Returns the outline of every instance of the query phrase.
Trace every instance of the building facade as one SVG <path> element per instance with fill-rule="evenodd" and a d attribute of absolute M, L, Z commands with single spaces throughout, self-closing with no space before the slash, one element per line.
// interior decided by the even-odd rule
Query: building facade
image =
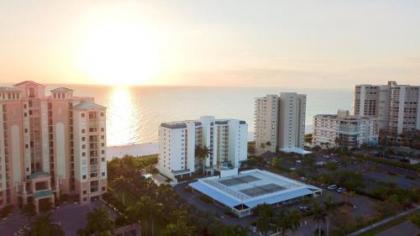
<path fill-rule="evenodd" d="M 255 103 L 255 132 L 256 152 L 258 155 L 268 151 L 271 152 L 275 152 L 279 150 L 289 152 L 295 152 L 296 150 L 303 149 L 304 144 L 306 105 L 306 95 L 294 93 L 281 93 L 280 96 L 274 95 L 269 95 L 260 98 L 256 98 Z"/>
<path fill-rule="evenodd" d="M 197 171 L 204 162 L 206 172 L 212 172 L 216 170 L 234 169 L 239 168 L 241 162 L 247 160 L 247 138 L 248 126 L 245 121 L 234 119 L 216 119 L 211 116 L 205 116 L 197 120 L 163 123 L 159 126 L 159 151 L 158 170 L 164 175 L 172 179 L 177 176 L 188 175 Z M 209 151 L 207 158 L 202 162 L 196 155 L 196 146 L 207 147 Z"/>
<path fill-rule="evenodd" d="M 377 119 L 379 129 L 394 135 L 399 135 L 403 133 L 416 131 L 420 129 L 420 86 L 400 85 L 393 81 L 389 81 L 387 85 L 358 85 L 355 87 L 354 104 L 354 114 L 358 115 L 371 117 Z"/>
<path fill-rule="evenodd" d="M 338 111 L 336 115 L 324 114 L 315 116 L 314 118 L 313 145 L 327 148 L 340 146 L 341 147 L 354 148 L 359 147 L 364 144 L 375 145 L 378 143 L 378 128 L 377 121 L 375 118 L 350 115 L 348 111 Z"/>
<path fill-rule="evenodd" d="M 255 142 L 257 154 L 261 154 L 267 152 L 276 152 L 278 147 L 278 143 L 279 121 L 279 95 L 268 95 L 260 98 L 256 98 L 255 103 L 255 125 L 254 123 L 255 131 Z"/>
<path fill-rule="evenodd" d="M 0 208 L 9 205 L 16 205 L 21 206 L 28 203 L 35 204 L 37 211 L 40 205 L 53 204 L 62 195 L 74 195 L 83 203 L 99 197 L 106 191 L 107 179 L 105 154 L 106 140 L 106 108 L 93 103 L 93 98 L 75 97 L 72 90 L 67 88 L 59 88 L 52 90 L 50 95 L 45 96 L 45 86 L 31 81 L 27 81 L 17 84 L 12 87 L 0 87 Z"/>

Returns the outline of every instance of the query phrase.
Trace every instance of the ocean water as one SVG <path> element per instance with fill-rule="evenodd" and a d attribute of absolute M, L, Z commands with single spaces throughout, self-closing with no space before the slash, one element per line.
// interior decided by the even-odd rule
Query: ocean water
<path fill-rule="evenodd" d="M 278 94 L 283 91 L 294 91 L 307 94 L 306 127 L 307 132 L 311 132 L 314 115 L 322 113 L 334 113 L 339 109 L 352 109 L 352 90 L 318 90 L 300 89 L 266 88 L 198 87 L 123 87 L 72 85 L 65 85 L 74 90 L 76 96 L 93 96 L 96 102 L 107 107 L 107 142 L 109 146 L 142 143 L 157 142 L 158 128 L 161 122 L 191 119 L 196 119 L 204 115 L 213 115 L 217 118 L 235 118 L 242 119 L 248 122 L 250 134 L 254 129 L 254 98 L 269 94 Z M 49 85 L 47 89 L 54 88 L 57 86 Z"/>

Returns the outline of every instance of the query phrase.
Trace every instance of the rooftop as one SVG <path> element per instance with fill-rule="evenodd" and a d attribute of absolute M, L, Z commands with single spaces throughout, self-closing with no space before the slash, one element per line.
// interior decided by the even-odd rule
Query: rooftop
<path fill-rule="evenodd" d="M 64 87 L 57 87 L 59 88 L 52 89 L 51 92 L 70 92 L 74 90 Z"/>
<path fill-rule="evenodd" d="M 253 170 L 243 171 L 236 175 L 222 177 L 216 176 L 200 179 L 195 182 L 190 184 L 191 187 L 204 194 L 229 207 L 233 208 L 238 205 L 243 204 L 251 208 L 261 204 L 273 204 L 312 194 L 322 191 L 319 188 L 296 181 L 283 176 L 272 173 L 264 170 L 255 169 Z"/>
<path fill-rule="evenodd" d="M 45 86 L 43 85 L 38 83 L 30 80 L 25 80 L 27 81 L 23 81 L 19 83 L 15 84 L 14 85 L 14 86 L 18 86 L 26 84 L 30 84 L 40 86 Z"/>
<path fill-rule="evenodd" d="M 283 148 L 280 150 L 286 153 L 294 153 L 298 154 L 303 155 L 311 154 L 311 152 L 306 150 L 302 148 L 297 147 L 294 147 L 290 148 Z"/>
<path fill-rule="evenodd" d="M 88 101 L 83 101 L 75 106 L 74 105 L 74 109 L 81 110 L 103 110 L 107 108 L 105 107 L 92 102 Z"/>

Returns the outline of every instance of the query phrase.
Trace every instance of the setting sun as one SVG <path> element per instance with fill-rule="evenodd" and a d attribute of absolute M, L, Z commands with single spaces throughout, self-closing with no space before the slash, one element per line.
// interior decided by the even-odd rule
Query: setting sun
<path fill-rule="evenodd" d="M 126 19 L 119 17 L 113 19 L 97 20 L 92 28 L 82 41 L 79 61 L 82 70 L 86 73 L 89 78 L 97 83 L 114 85 L 115 84 L 134 85 L 147 83 L 158 72 L 159 66 L 159 48 L 156 39 L 153 39 L 151 32 L 145 27 L 132 19 Z"/>

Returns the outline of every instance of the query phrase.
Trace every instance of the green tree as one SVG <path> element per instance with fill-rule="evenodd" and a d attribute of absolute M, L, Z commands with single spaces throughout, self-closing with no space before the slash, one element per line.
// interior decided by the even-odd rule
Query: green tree
<path fill-rule="evenodd" d="M 79 236 L 89 236 L 93 235 L 100 236 L 111 236 L 115 227 L 114 222 L 111 218 L 107 209 L 103 208 L 95 208 L 87 214 L 87 223 L 85 228 L 78 231 Z"/>
<path fill-rule="evenodd" d="M 142 196 L 136 203 L 132 205 L 127 208 L 127 215 L 131 222 L 142 222 L 142 229 L 145 233 L 153 236 L 155 232 L 155 221 L 161 216 L 162 210 L 162 204 L 158 203 L 154 200 L 148 196 Z"/>
<path fill-rule="evenodd" d="M 63 230 L 59 224 L 53 223 L 51 217 L 51 213 L 47 213 L 49 214 L 44 214 L 40 215 L 32 222 L 29 230 L 25 230 L 24 235 L 27 236 L 63 236 L 65 235 Z"/>
<path fill-rule="evenodd" d="M 197 145 L 195 148 L 195 154 L 196 158 L 198 158 L 201 164 L 201 169 L 202 167 L 203 174 L 205 174 L 205 162 L 207 158 L 210 154 L 210 151 L 207 146 L 203 145 Z"/>
<path fill-rule="evenodd" d="M 325 164 L 325 168 L 330 171 L 335 171 L 337 168 L 337 164 L 333 162 L 328 162 Z"/>
<path fill-rule="evenodd" d="M 222 233 L 217 235 L 232 236 L 247 236 L 248 234 L 247 230 L 244 228 L 238 225 L 234 226 L 226 226 L 222 227 Z"/>
<path fill-rule="evenodd" d="M 183 217 L 179 218 L 178 218 L 175 223 L 169 223 L 165 228 L 162 233 L 162 235 L 167 236 L 188 236 L 193 235 L 194 231 L 194 227 L 191 226 L 187 224 L 187 220 Z"/>
<path fill-rule="evenodd" d="M 410 219 L 410 221 L 414 224 L 418 226 L 416 227 L 420 227 L 420 213 L 416 213 L 412 215 L 411 215 L 409 219 Z"/>
<path fill-rule="evenodd" d="M 276 222 L 276 226 L 279 231 L 281 235 L 285 235 L 289 230 L 294 231 L 295 231 L 299 228 L 302 217 L 300 213 L 296 210 L 294 208 L 294 210 L 282 212 L 277 218 Z"/>

